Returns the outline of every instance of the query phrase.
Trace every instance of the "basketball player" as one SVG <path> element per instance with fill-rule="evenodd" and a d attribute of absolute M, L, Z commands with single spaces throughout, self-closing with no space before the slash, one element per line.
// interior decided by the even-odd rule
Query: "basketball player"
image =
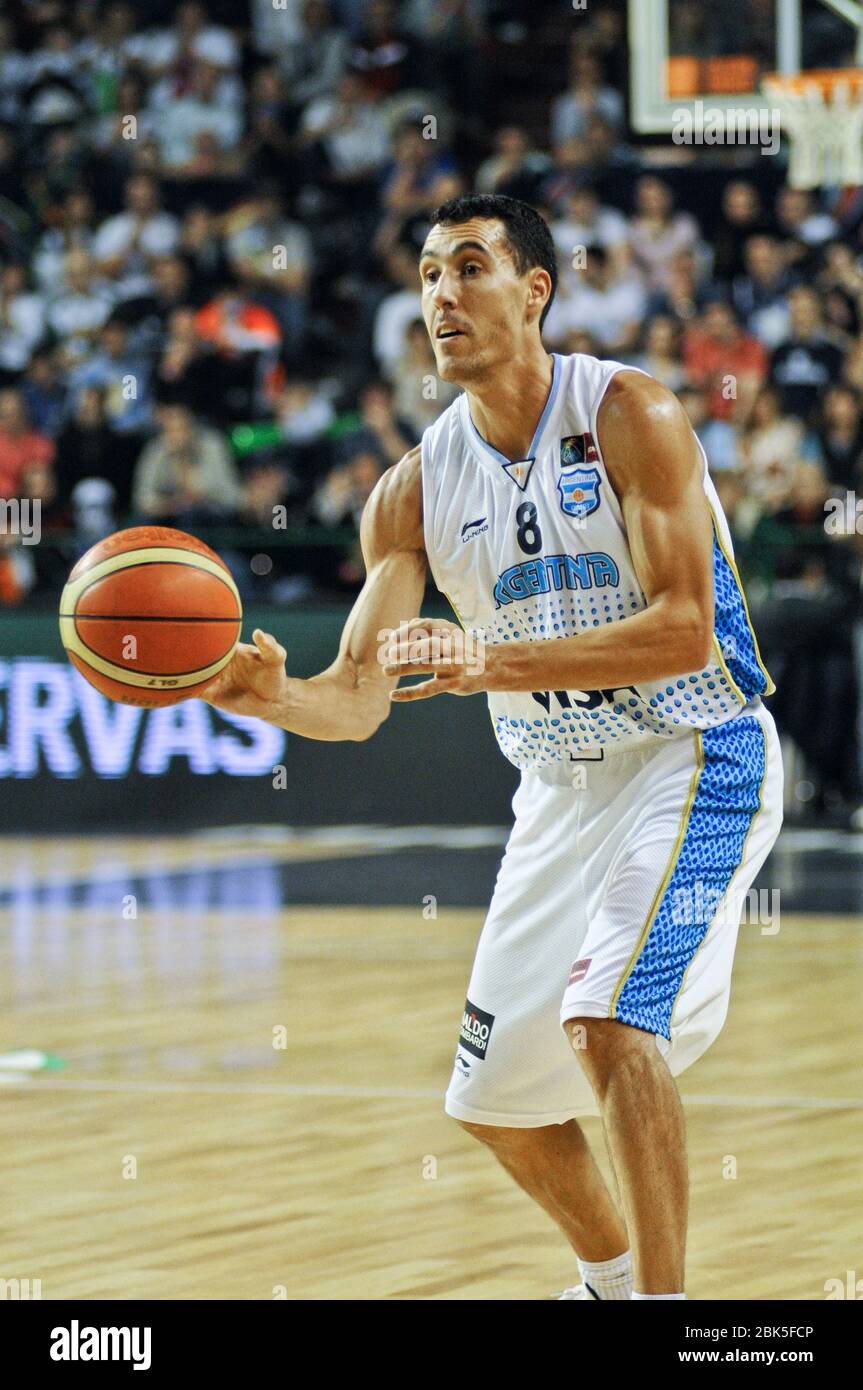
<path fill-rule="evenodd" d="M 782 797 L 781 755 L 773 722 L 759 698 L 773 688 L 763 667 L 733 559 L 730 535 L 698 442 L 676 397 L 644 373 L 585 355 L 548 355 L 540 337 L 558 277 L 547 224 L 530 206 L 499 195 L 456 197 L 437 209 L 419 263 L 424 315 L 441 378 L 465 388 L 410 452 L 381 478 L 364 511 L 360 535 L 368 572 L 331 667 L 306 681 L 288 677 L 283 646 L 259 630 L 212 685 L 210 702 L 317 740 L 365 740 L 385 720 L 391 703 L 485 692 L 501 751 L 521 770 L 511 831 L 473 966 L 446 1108 L 555 1220 L 577 1253 L 582 1279 L 560 1297 L 579 1299 L 683 1299 L 687 1176 L 683 1113 L 674 1078 L 700 1056 L 723 1028 L 742 900 L 779 833 Z M 596 1107 L 601 1114 L 622 1205 L 611 1197 L 575 1117 Z M 423 598 L 427 563 L 462 624 L 414 618 Z M 382 641 L 408 619 L 411 644 Z M 405 672 L 428 678 L 395 690 Z M 443 636 L 451 642 L 446 664 L 438 660 Z"/>

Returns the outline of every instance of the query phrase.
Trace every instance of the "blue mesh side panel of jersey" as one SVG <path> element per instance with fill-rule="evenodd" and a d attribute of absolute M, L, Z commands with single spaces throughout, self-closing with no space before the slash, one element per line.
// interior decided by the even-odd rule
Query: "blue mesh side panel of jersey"
<path fill-rule="evenodd" d="M 621 990 L 614 1015 L 616 1019 L 669 1038 L 671 1014 L 687 967 L 706 933 L 721 899 L 741 861 L 744 843 L 752 821 L 760 806 L 760 791 L 765 769 L 765 736 L 757 719 L 745 716 L 702 733 L 703 763 L 677 859 L 643 946 Z"/>
<path fill-rule="evenodd" d="M 769 691 L 769 679 L 760 662 L 753 632 L 749 622 L 742 593 L 733 569 L 714 535 L 713 556 L 715 607 L 714 627 L 717 639 L 730 675 L 747 701 Z"/>

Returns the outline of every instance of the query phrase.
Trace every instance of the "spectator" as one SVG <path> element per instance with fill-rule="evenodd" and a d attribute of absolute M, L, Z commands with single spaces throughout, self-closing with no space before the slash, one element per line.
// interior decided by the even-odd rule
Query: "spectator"
<path fill-rule="evenodd" d="M 768 347 L 773 348 L 787 335 L 790 323 L 787 295 L 792 282 L 780 243 L 770 235 L 758 234 L 747 239 L 743 252 L 744 270 L 733 280 L 732 299 L 735 307 L 749 331 L 753 333 Z"/>
<path fill-rule="evenodd" d="M 284 383 L 276 404 L 276 411 L 283 436 L 292 445 L 308 445 L 320 440 L 334 423 L 335 415 L 332 403 L 324 392 L 311 381 L 295 376 Z"/>
<path fill-rule="evenodd" d="M 615 130 L 621 129 L 623 114 L 623 100 L 621 94 L 605 84 L 602 63 L 594 51 L 584 45 L 579 36 L 572 43 L 570 50 L 569 88 L 552 103 L 550 139 L 553 147 L 558 147 L 564 140 L 585 137 L 589 117 L 595 114 L 601 115 Z"/>
<path fill-rule="evenodd" d="M 24 409 L 23 397 L 20 390 L 8 387 L 0 390 L 0 498 L 7 500 L 28 494 L 28 483 L 35 473 L 52 468 L 56 450 L 53 442 L 33 429 Z"/>
<path fill-rule="evenodd" d="M 821 456 L 817 441 L 807 433 L 802 421 L 783 413 L 780 394 L 774 385 L 765 385 L 756 398 L 751 415 L 742 434 L 741 450 L 748 493 L 767 511 L 773 513 L 784 505 L 791 492 L 795 466 L 801 458 L 819 462 Z"/>
<path fill-rule="evenodd" d="M 485 193 L 496 193 L 530 202 L 537 201 L 540 186 L 552 167 L 552 162 L 548 155 L 532 148 L 527 131 L 522 126 L 508 125 L 496 130 L 494 137 L 495 154 L 481 162 L 473 181 L 474 190 Z"/>
<path fill-rule="evenodd" d="M 186 406 L 175 404 L 160 408 L 160 432 L 145 448 L 135 469 L 133 485 L 133 505 L 136 515 L 143 520 L 184 527 L 203 524 L 230 516 L 241 503 L 241 491 L 238 475 L 223 437 L 216 431 L 200 425 Z"/>
<path fill-rule="evenodd" d="M 863 455 L 863 412 L 859 393 L 850 386 L 837 383 L 828 389 L 820 403 L 820 420 L 817 432 L 828 478 L 831 483 L 848 490 L 853 490 L 860 480 L 860 466 Z"/>
<path fill-rule="evenodd" d="M 735 179 L 726 184 L 722 194 L 720 220 L 711 237 L 714 256 L 714 273 L 719 281 L 728 284 L 744 273 L 744 248 L 753 237 L 769 234 L 768 222 L 762 208 L 760 194 L 756 186 L 748 180 Z"/>
<path fill-rule="evenodd" d="M 177 309 L 187 307 L 190 302 L 191 279 L 187 264 L 182 256 L 174 254 L 153 259 L 151 269 L 154 293 L 139 300 L 132 301 L 124 306 L 123 317 L 134 325 L 134 340 L 141 349 L 149 354 L 157 352 L 167 333 L 167 328 L 172 316 Z"/>
<path fill-rule="evenodd" d="M 194 309 L 182 307 L 174 310 L 169 319 L 166 336 L 155 372 L 154 387 L 159 403 L 177 403 L 186 405 L 194 415 L 221 420 L 221 401 L 213 391 L 212 368 L 212 345 L 204 341 L 197 331 Z"/>
<path fill-rule="evenodd" d="M 186 0 L 177 7 L 172 28 L 147 32 L 138 51 L 152 76 L 169 78 L 173 87 L 173 95 L 183 95 L 189 92 L 194 84 L 194 69 L 197 62 L 204 62 L 218 71 L 226 71 L 238 66 L 240 56 L 236 41 L 230 30 L 218 25 L 207 24 L 207 8 L 196 0 Z"/>
<path fill-rule="evenodd" d="M 545 325 L 545 338 L 551 346 L 566 350 L 567 335 L 574 330 L 587 330 L 609 355 L 632 350 L 640 334 L 645 308 L 645 295 L 640 281 L 631 275 L 616 276 L 607 252 L 597 245 L 586 251 L 584 271 L 568 295 L 562 283 L 548 314 Z"/>
<path fill-rule="evenodd" d="M 642 350 L 632 358 L 633 365 L 646 372 L 675 393 L 683 389 L 686 379 L 682 356 L 682 339 L 681 324 L 671 315 L 657 315 L 647 321 Z"/>
<path fill-rule="evenodd" d="M 43 297 L 29 290 L 27 284 L 27 266 L 13 262 L 6 265 L 0 273 L 0 379 L 13 380 L 26 369 L 37 345 L 43 337 L 45 326 L 45 307 Z"/>
<path fill-rule="evenodd" d="M 223 80 L 221 70 L 211 62 L 197 60 L 194 65 L 191 91 L 168 100 L 159 117 L 158 138 L 163 168 L 174 176 L 230 173 L 240 168 L 236 157 L 243 130 L 242 114 L 233 103 L 226 103 L 220 89 Z"/>
<path fill-rule="evenodd" d="M 62 279 L 67 258 L 71 251 L 79 250 L 91 253 L 94 240 L 94 221 L 95 211 L 93 198 L 87 189 L 78 188 L 71 191 L 64 201 L 59 219 L 55 219 L 41 236 L 33 260 L 34 275 L 43 293 L 50 296 L 56 294 L 58 281 Z"/>
<path fill-rule="evenodd" d="M 20 383 L 25 412 L 37 433 L 53 438 L 58 435 L 66 409 L 66 390 L 61 378 L 57 352 L 46 349 L 35 352 L 28 369 Z"/>
<path fill-rule="evenodd" d="M 392 378 L 395 388 L 392 404 L 394 414 L 402 420 L 412 435 L 411 443 L 418 442 L 423 432 L 458 396 L 460 390 L 453 383 L 441 381 L 437 376 L 434 352 L 423 318 L 410 321 L 406 331 L 405 348 L 396 365 Z M 383 440 L 378 439 L 389 462 L 396 462 L 399 456 L 393 456 L 392 450 L 396 442 L 394 435 L 391 448 L 383 447 Z"/>
<path fill-rule="evenodd" d="M 411 72 L 412 48 L 396 19 L 392 0 L 369 0 L 365 12 L 365 22 L 350 53 L 350 62 L 354 69 L 364 75 L 370 88 L 381 96 L 390 96 L 406 86 Z"/>
<path fill-rule="evenodd" d="M 205 205 L 197 203 L 187 209 L 182 225 L 179 249 L 191 274 L 191 296 L 194 303 L 200 305 L 215 295 L 229 277 L 228 264 L 218 218 Z"/>
<path fill-rule="evenodd" d="M 252 78 L 247 127 L 242 146 L 244 163 L 261 179 L 290 178 L 292 182 L 299 182 L 299 169 L 296 164 L 298 144 L 295 138 L 299 123 L 299 114 L 289 97 L 287 87 L 277 65 L 273 63 L 259 68 Z"/>
<path fill-rule="evenodd" d="M 332 92 L 344 73 L 350 49 L 349 39 L 344 30 L 334 26 L 328 0 L 305 0 L 302 9 L 302 22 L 299 36 L 282 47 L 278 55 L 281 68 L 289 85 L 292 101 L 300 106 Z"/>
<path fill-rule="evenodd" d="M 462 181 L 453 160 L 448 154 L 437 151 L 435 141 L 426 138 L 422 122 L 409 119 L 400 126 L 395 140 L 394 159 L 382 182 L 381 200 L 386 213 L 375 236 L 375 250 L 384 256 L 411 220 L 420 216 L 425 228 L 429 214 L 434 207 L 462 191 Z"/>
<path fill-rule="evenodd" d="M 373 331 L 373 349 L 379 368 L 388 379 L 392 378 L 404 346 L 406 330 L 410 322 L 421 315 L 421 297 L 417 258 L 410 247 L 398 242 L 387 254 L 386 263 L 390 284 L 395 287 L 379 303 L 375 317 Z"/>
<path fill-rule="evenodd" d="M 112 318 L 105 324 L 100 335 L 100 350 L 74 370 L 68 381 L 74 402 L 87 386 L 96 386 L 104 390 L 105 418 L 116 435 L 134 437 L 146 432 L 152 426 L 152 403 L 149 366 L 146 360 L 130 350 L 128 329 L 120 319 Z"/>
<path fill-rule="evenodd" d="M 699 387 L 685 385 L 679 392 L 680 401 L 686 411 L 691 425 L 705 452 L 710 472 L 716 475 L 726 472 L 736 472 L 739 464 L 736 433 L 732 425 L 725 421 L 711 418 L 708 412 L 707 393 Z"/>
<path fill-rule="evenodd" d="M 140 75 L 132 70 L 121 75 L 117 84 L 115 109 L 106 113 L 94 123 L 91 138 L 93 146 L 100 156 L 110 162 L 119 177 L 128 177 L 137 140 L 154 140 L 158 131 L 158 118 L 156 112 L 145 108 L 146 87 Z"/>
<path fill-rule="evenodd" d="M 370 448 L 389 465 L 397 463 L 409 449 L 418 443 L 423 428 L 440 412 L 436 407 L 429 418 L 417 428 L 417 422 L 408 412 L 415 401 L 411 387 L 417 381 L 422 388 L 422 377 L 412 376 L 411 386 L 405 388 L 405 378 L 400 372 L 395 389 L 386 381 L 374 381 L 367 383 L 360 394 L 360 411 L 363 431 L 368 435 Z M 430 351 L 422 365 L 427 373 L 435 374 L 434 357 L 422 320 L 415 322 L 408 331 L 408 339 L 418 323 L 422 328 L 424 340 Z M 420 412 L 419 421 L 424 418 Z"/>
<path fill-rule="evenodd" d="M 195 328 L 202 340 L 213 347 L 211 387 L 221 398 L 220 408 L 233 420 L 247 419 L 259 412 L 266 396 L 275 389 L 274 371 L 281 343 L 281 336 L 278 322 L 270 311 L 238 289 L 227 285 L 195 315 Z"/>
<path fill-rule="evenodd" d="M 825 333 L 818 293 L 810 286 L 799 285 L 791 290 L 788 297 L 791 323 L 788 334 L 773 351 L 771 362 L 771 377 L 780 388 L 783 410 L 806 421 L 812 416 L 819 394 L 832 382 L 841 378 L 844 354 L 842 348 Z"/>
<path fill-rule="evenodd" d="M 366 502 L 383 471 L 380 459 L 373 451 L 359 450 L 345 462 L 332 469 L 313 500 L 312 512 L 322 524 L 331 527 L 353 525 L 358 531 L 362 512 Z"/>
<path fill-rule="evenodd" d="M 833 217 L 816 209 L 811 191 L 784 186 L 779 190 L 776 201 L 776 223 L 779 234 L 787 243 L 797 243 L 797 250 L 789 248 L 791 262 L 806 260 L 811 248 L 817 247 L 830 240 L 837 234 L 838 228 Z"/>
<path fill-rule="evenodd" d="M 128 509 L 131 490 L 131 460 L 127 457 L 119 458 L 115 445 L 115 436 L 105 420 L 104 390 L 96 386 L 86 386 L 78 393 L 72 416 L 65 424 L 57 439 L 57 475 L 59 500 L 67 508 L 71 506 L 73 493 L 82 480 L 96 478 L 110 482 L 122 513 Z"/>
<path fill-rule="evenodd" d="M 94 264 L 89 254 L 83 249 L 71 250 L 65 259 L 62 277 L 58 286 L 59 292 L 47 308 L 47 325 L 58 341 L 64 366 L 72 370 L 92 349 L 114 306 L 115 298 L 112 290 L 106 282 L 96 277 Z"/>
<path fill-rule="evenodd" d="M 670 316 L 687 325 L 691 323 L 702 313 L 707 302 L 717 294 L 716 287 L 704 284 L 695 252 L 691 249 L 683 249 L 675 255 L 670 265 L 666 282 L 662 289 L 656 290 L 649 296 L 646 311 L 649 317 L 660 315 Z"/>
<path fill-rule="evenodd" d="M 587 248 L 599 247 L 607 253 L 612 275 L 616 278 L 622 277 L 629 268 L 629 230 L 625 219 L 618 210 L 601 205 L 595 186 L 586 180 L 567 192 L 563 199 L 563 216 L 550 221 L 549 225 L 558 254 L 561 281 L 571 292 L 581 272 L 573 267 L 575 253 Z"/>
<path fill-rule="evenodd" d="M 13 32 L 9 20 L 0 15 L 0 120 L 11 123 L 17 120 L 20 116 L 22 95 L 29 80 L 30 71 L 27 57 L 16 48 Z"/>
<path fill-rule="evenodd" d="M 640 178 L 636 187 L 636 214 L 631 226 L 630 245 L 635 265 L 643 273 L 651 289 L 663 289 L 667 284 L 675 256 L 682 250 L 694 250 L 699 238 L 699 230 L 694 218 L 687 213 L 675 212 L 673 197 L 669 186 L 653 175 Z"/>
<path fill-rule="evenodd" d="M 230 234 L 227 241 L 227 254 L 235 274 L 259 303 L 270 310 L 278 321 L 281 330 L 285 357 L 289 363 L 295 363 L 302 357 L 307 330 L 308 300 L 312 263 L 311 239 L 303 224 L 285 217 L 281 196 L 274 187 L 263 188 L 243 220 Z"/>
<path fill-rule="evenodd" d="M 360 449 L 346 462 L 334 468 L 312 498 L 311 512 L 323 525 L 334 528 L 351 526 L 358 534 L 362 512 L 369 497 L 383 472 L 381 461 L 373 451 Z M 358 540 L 338 557 L 333 586 L 336 590 L 354 592 L 363 584 L 365 576 L 365 568 L 359 543 Z"/>
<path fill-rule="evenodd" d="M 322 96 L 310 102 L 303 113 L 298 134 L 298 150 L 305 152 L 307 174 L 310 182 L 342 189 L 350 195 L 353 186 L 366 182 L 379 173 L 390 154 L 390 134 L 378 94 L 360 74 L 349 71 L 343 76 L 333 94 Z"/>
<path fill-rule="evenodd" d="M 101 271 L 113 284 L 118 298 L 126 299 L 150 293 L 152 286 L 150 268 L 154 257 L 170 254 L 176 248 L 179 237 L 179 225 L 174 217 L 160 209 L 160 192 L 157 180 L 150 175 L 137 173 L 127 181 L 125 192 L 126 210 L 110 218 L 99 227 L 93 247 L 93 253 Z"/>
<path fill-rule="evenodd" d="M 755 337 L 744 332 L 731 305 L 720 299 L 714 299 L 706 307 L 701 319 L 687 331 L 684 340 L 684 359 L 689 379 L 708 390 L 709 414 L 717 419 L 745 421 L 759 389 L 767 376 L 768 360 L 765 348 Z"/>

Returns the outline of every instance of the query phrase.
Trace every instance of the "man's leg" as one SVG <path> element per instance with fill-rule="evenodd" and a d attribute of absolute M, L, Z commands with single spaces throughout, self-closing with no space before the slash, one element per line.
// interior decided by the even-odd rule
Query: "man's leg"
<path fill-rule="evenodd" d="M 591 1263 L 610 1260 L 627 1251 L 629 1245 L 626 1228 L 578 1124 L 572 1119 L 565 1123 L 533 1128 L 510 1128 L 459 1121 L 464 1129 L 489 1147 L 509 1174 L 549 1215 L 561 1229 L 580 1258 Z"/>
<path fill-rule="evenodd" d="M 684 1114 L 677 1088 L 652 1034 L 612 1019 L 573 1018 L 564 1025 L 576 1054 L 594 1090 L 600 1109 L 632 1245 L 636 1291 L 645 1294 L 678 1294 L 683 1292 L 688 1193 Z"/>

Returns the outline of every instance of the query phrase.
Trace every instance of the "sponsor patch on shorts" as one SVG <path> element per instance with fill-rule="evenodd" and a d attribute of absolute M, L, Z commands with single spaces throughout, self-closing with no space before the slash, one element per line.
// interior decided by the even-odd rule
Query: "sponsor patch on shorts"
<path fill-rule="evenodd" d="M 470 1000 L 466 999 L 460 1034 L 460 1045 L 480 1059 L 484 1059 L 487 1052 L 495 1016 L 478 1008 Z"/>
<path fill-rule="evenodd" d="M 592 958 L 584 958 L 573 963 L 570 974 L 568 984 L 571 985 L 584 979 L 592 962 Z"/>

